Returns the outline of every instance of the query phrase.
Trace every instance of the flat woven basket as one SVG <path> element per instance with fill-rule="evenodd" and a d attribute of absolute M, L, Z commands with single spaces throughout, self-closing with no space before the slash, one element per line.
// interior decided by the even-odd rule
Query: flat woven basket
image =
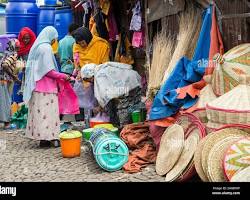
<path fill-rule="evenodd" d="M 207 134 L 209 134 L 213 132 L 214 132 L 227 128 L 236 128 L 249 133 L 250 136 L 250 124 L 225 124 L 213 123 L 209 121 L 205 126 Z"/>
<path fill-rule="evenodd" d="M 239 171 L 233 175 L 230 181 L 231 182 L 250 182 L 250 166 L 248 167 L 247 167 Z"/>
<path fill-rule="evenodd" d="M 156 160 L 156 173 L 161 176 L 164 175 L 170 171 L 174 166 L 177 162 L 179 158 L 180 157 L 184 147 L 184 133 L 183 129 L 180 125 L 176 124 L 174 124 L 165 130 L 164 134 L 162 135 L 159 149 Z"/>
<path fill-rule="evenodd" d="M 234 175 L 239 171 L 245 168 L 250 166 L 250 138 L 248 137 L 247 137 L 236 142 L 227 149 L 229 150 L 226 151 L 223 163 L 224 172 L 228 180 L 231 180 Z"/>
<path fill-rule="evenodd" d="M 180 115 L 179 116 L 176 122 L 176 123 L 182 127 L 184 131 L 185 138 L 186 140 L 189 136 L 190 135 L 195 133 L 199 135 L 199 141 L 206 136 L 206 131 L 204 126 L 202 122 L 196 116 L 191 113 L 184 113 Z M 194 161 L 194 157 L 192 157 L 188 166 L 179 176 L 176 180 L 182 182 L 192 178 L 196 173 Z"/>
<path fill-rule="evenodd" d="M 187 138 L 185 141 L 184 148 L 177 162 L 173 168 L 166 174 L 165 181 L 170 182 L 175 181 L 184 174 L 185 174 L 185 170 L 188 169 L 189 164 L 192 162 L 193 162 L 193 158 L 196 148 L 198 145 L 200 138 L 199 133 L 196 131 L 192 131 L 192 132 Z"/>
<path fill-rule="evenodd" d="M 201 154 L 201 162 L 203 170 L 207 177 L 209 178 L 208 169 L 208 158 L 210 151 L 214 146 L 216 143 L 228 137 L 230 137 L 234 136 L 235 137 L 239 137 L 239 138 L 248 136 L 248 133 L 245 132 L 238 129 L 232 128 L 228 128 L 215 132 L 214 132 L 206 136 L 203 148 Z"/>
<path fill-rule="evenodd" d="M 229 92 L 209 103 L 208 103 L 206 108 L 207 114 L 208 119 L 210 123 L 229 124 L 250 124 L 250 76 L 242 76 L 240 81 L 242 83 Z M 212 126 L 210 125 L 208 124 L 208 126 Z"/>

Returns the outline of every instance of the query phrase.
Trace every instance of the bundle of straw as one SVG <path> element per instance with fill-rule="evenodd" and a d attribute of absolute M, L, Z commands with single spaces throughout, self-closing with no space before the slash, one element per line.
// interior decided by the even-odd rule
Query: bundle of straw
<path fill-rule="evenodd" d="M 179 32 L 177 39 L 177 44 L 171 60 L 168 67 L 166 69 L 162 84 L 166 81 L 170 74 L 173 70 L 179 60 L 184 56 L 189 57 L 187 58 L 191 59 L 194 53 L 194 52 L 201 28 L 202 20 L 201 10 L 195 6 L 193 2 L 188 1 L 187 6 L 187 8 L 182 12 L 180 17 Z"/>
<path fill-rule="evenodd" d="M 155 37 L 153 43 L 153 49 L 152 62 L 148 69 L 149 73 L 148 86 L 147 97 L 152 100 L 159 89 L 164 76 L 164 73 L 166 70 L 173 54 L 175 46 L 175 41 L 168 35 L 167 37 L 165 31 L 158 33 Z"/>

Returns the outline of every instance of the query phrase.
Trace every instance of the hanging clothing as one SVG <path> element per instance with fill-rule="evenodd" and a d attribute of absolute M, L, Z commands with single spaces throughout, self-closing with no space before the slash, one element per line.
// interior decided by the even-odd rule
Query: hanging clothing
<path fill-rule="evenodd" d="M 78 64 L 76 59 L 74 59 L 75 65 L 76 66 L 80 65 L 78 66 L 82 67 L 86 64 L 90 63 L 94 63 L 99 64 L 109 61 L 109 57 L 110 49 L 109 45 L 107 41 L 99 37 L 93 36 L 93 37 L 90 42 L 86 48 L 83 48 L 79 45 L 75 43 L 73 47 L 73 54 L 74 54 L 78 55 L 79 61 L 78 59 L 79 64 Z"/>
<path fill-rule="evenodd" d="M 61 68 L 61 72 L 69 74 L 72 74 L 74 69 L 73 58 L 73 46 L 75 42 L 75 39 L 70 35 L 66 35 L 63 39 L 59 41 L 59 45 L 58 52 L 60 59 Z"/>
<path fill-rule="evenodd" d="M 206 85 L 202 79 L 206 69 L 209 57 L 210 43 L 210 35 L 212 20 L 212 7 L 208 7 L 210 8 L 206 9 L 201 30 L 195 51 L 192 62 L 185 57 L 181 58 L 168 78 L 157 94 L 154 100 L 150 114 L 150 120 L 154 120 L 161 119 L 171 116 L 177 113 L 181 107 L 185 108 L 189 108 L 195 104 L 200 90 Z"/>
<path fill-rule="evenodd" d="M 81 73 L 82 78 L 89 78 L 94 76 L 94 86 L 95 96 L 99 104 L 104 108 L 110 100 L 119 97 L 123 95 L 128 95 L 129 92 L 134 89 L 141 86 L 141 76 L 137 72 L 133 70 L 131 65 L 124 64 L 115 62 L 108 62 L 98 66 L 91 64 L 86 65 L 82 68 Z"/>
<path fill-rule="evenodd" d="M 140 0 L 138 0 L 136 3 L 135 7 L 132 10 L 133 13 L 130 25 L 130 30 L 133 31 L 140 31 L 141 29 L 142 22 L 141 5 Z"/>
<path fill-rule="evenodd" d="M 102 9 L 97 9 L 97 12 L 94 17 L 94 20 L 96 24 L 96 30 L 98 34 L 98 36 L 106 40 L 109 40 L 109 35 L 106 23 L 107 15 L 104 15 L 101 10 Z"/>
<path fill-rule="evenodd" d="M 0 80 L 0 122 L 10 122 L 11 118 L 11 99 L 7 81 Z"/>
<path fill-rule="evenodd" d="M 21 56 L 26 56 L 28 55 L 30 50 L 36 39 L 36 35 L 35 34 L 30 28 L 26 27 L 22 28 L 18 36 L 18 40 L 20 41 L 20 51 L 19 49 L 18 54 L 19 58 Z M 29 35 L 30 38 L 30 42 L 27 44 L 24 43 L 23 39 L 25 35 Z"/>
<path fill-rule="evenodd" d="M 36 86 L 36 82 L 42 79 L 46 74 L 52 70 L 54 70 L 58 71 L 57 67 L 57 63 L 52 50 L 51 44 L 52 40 L 58 38 L 58 33 L 55 28 L 51 26 L 46 26 L 48 27 L 44 28 L 37 38 L 35 42 L 30 51 L 30 54 L 27 62 L 25 74 L 26 77 L 24 90 L 23 99 L 26 103 L 29 101 Z"/>
<path fill-rule="evenodd" d="M 115 62 L 119 62 L 132 65 L 133 63 L 134 65 L 134 60 L 132 56 L 130 48 L 131 48 L 131 43 L 130 43 L 128 38 L 125 32 L 122 32 L 119 36 L 119 38 L 115 55 Z"/>

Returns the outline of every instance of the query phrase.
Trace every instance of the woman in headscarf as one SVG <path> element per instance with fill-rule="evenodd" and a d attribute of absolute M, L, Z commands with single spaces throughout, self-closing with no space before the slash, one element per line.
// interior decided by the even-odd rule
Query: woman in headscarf
<path fill-rule="evenodd" d="M 20 41 L 20 48 L 18 52 L 19 61 L 17 62 L 22 66 L 17 66 L 20 67 L 18 74 L 18 77 L 22 82 L 23 83 L 17 82 L 16 81 L 13 88 L 12 101 L 18 104 L 19 103 L 23 102 L 23 94 L 22 96 L 23 91 L 23 87 L 25 79 L 24 72 L 25 74 L 25 64 L 28 58 L 28 55 L 30 50 L 36 39 L 36 35 L 35 34 L 30 28 L 26 27 L 22 28 L 18 36 L 18 40 Z"/>
<path fill-rule="evenodd" d="M 114 62 L 108 62 L 97 66 L 98 65 L 93 64 L 88 64 L 84 66 L 81 70 L 81 78 L 85 81 L 90 82 L 94 84 L 94 95 L 97 100 L 99 104 L 99 111 L 104 110 L 107 114 L 108 112 L 111 122 L 120 128 L 122 128 L 125 124 L 129 124 L 131 122 L 129 114 L 141 107 L 141 77 L 137 72 L 133 70 L 131 65 Z"/>
<path fill-rule="evenodd" d="M 20 47 L 20 43 L 17 39 L 13 39 L 8 42 L 8 46 L 4 54 L 4 56 L 1 60 L 0 65 L 0 122 L 4 122 L 4 126 L 5 128 L 9 128 L 11 115 L 11 99 L 12 85 L 14 81 L 19 81 L 18 78 L 15 73 L 17 57 L 17 52 Z"/>
<path fill-rule="evenodd" d="M 75 38 L 76 42 L 73 47 L 74 61 L 75 67 L 76 69 L 75 74 L 79 73 L 80 69 L 86 64 L 90 63 L 94 63 L 98 65 L 109 61 L 110 48 L 109 44 L 106 40 L 96 36 L 92 35 L 88 28 L 84 27 L 80 27 L 74 32 L 73 37 Z M 92 109 L 95 105 L 95 101 L 93 91 L 90 84 L 84 84 L 78 79 L 75 84 L 74 88 L 79 100 L 81 115 L 83 115 L 84 111 L 89 112 L 86 110 Z M 79 115 L 75 118 L 82 120 L 82 119 Z"/>
<path fill-rule="evenodd" d="M 57 80 L 70 80 L 70 76 L 58 72 L 57 65 L 53 52 L 51 45 L 55 42 L 58 37 L 58 33 L 54 27 L 48 26 L 42 30 L 31 49 L 27 62 L 25 74 L 26 78 L 25 83 L 23 99 L 28 105 L 29 110 L 28 117 L 28 121 L 26 129 L 26 136 L 32 139 L 40 140 L 40 146 L 45 147 L 53 145 L 53 146 L 58 147 L 59 145 L 59 137 L 60 127 L 59 112 L 58 99 L 57 95 L 58 91 L 57 86 Z"/>

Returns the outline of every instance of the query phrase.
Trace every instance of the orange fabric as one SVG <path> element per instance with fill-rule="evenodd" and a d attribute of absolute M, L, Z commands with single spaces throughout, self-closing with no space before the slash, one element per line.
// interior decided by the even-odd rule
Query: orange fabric
<path fill-rule="evenodd" d="M 147 123 L 141 123 L 137 124 L 131 124 L 124 127 L 120 134 L 122 140 L 128 145 L 129 149 L 134 150 L 130 153 L 128 161 L 123 167 L 124 170 L 129 173 L 134 173 L 138 172 L 144 167 L 151 163 L 155 162 L 157 156 L 155 146 L 149 132 L 149 124 Z"/>
<path fill-rule="evenodd" d="M 173 125 L 176 121 L 176 117 L 174 116 L 170 117 L 169 117 L 153 121 L 151 121 L 151 123 L 157 126 L 162 127 L 167 127 Z"/>
<path fill-rule="evenodd" d="M 206 68 L 205 75 L 212 74 L 214 69 L 213 58 L 217 53 L 220 53 L 222 56 L 224 53 L 224 48 L 222 39 L 217 22 L 216 15 L 216 10 L 214 5 L 213 9 L 212 24 L 211 31 L 210 35 L 211 35 L 210 49 L 209 56 L 209 66 Z"/>

